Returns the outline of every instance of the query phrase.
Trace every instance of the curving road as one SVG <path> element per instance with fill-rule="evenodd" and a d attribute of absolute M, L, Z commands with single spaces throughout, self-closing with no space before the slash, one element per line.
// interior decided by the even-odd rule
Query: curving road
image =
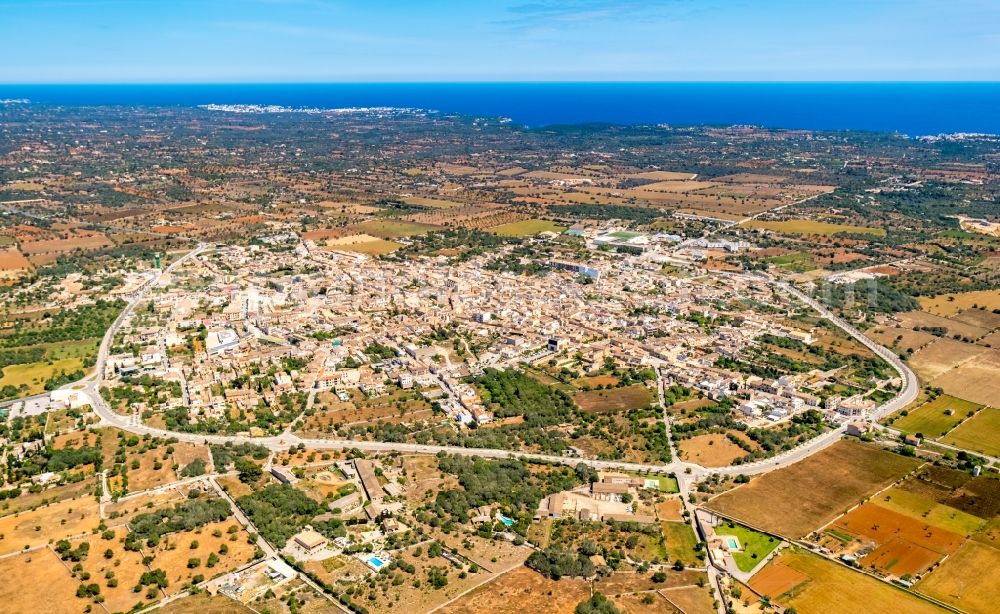
<path fill-rule="evenodd" d="M 195 443 L 256 443 L 277 452 L 299 444 L 318 449 L 355 449 L 373 451 L 437 454 L 441 452 L 491 458 L 517 458 L 575 465 L 581 462 L 596 469 L 642 472 L 672 473 L 685 476 L 685 481 L 697 480 L 714 473 L 727 475 L 764 473 L 796 462 L 833 444 L 844 434 L 846 427 L 834 429 L 778 456 L 754 463 L 720 468 L 706 468 L 696 464 L 676 460 L 664 465 L 658 465 L 586 459 L 490 449 L 337 439 L 307 439 L 289 433 L 270 437 L 254 437 L 239 435 L 208 435 L 176 432 L 135 423 L 128 418 L 113 411 L 105 402 L 99 392 L 107 359 L 114 337 L 127 317 L 163 276 L 208 247 L 200 243 L 196 248 L 168 266 L 156 279 L 134 295 L 123 311 L 106 332 L 99 349 L 94 372 L 79 382 L 64 387 L 85 391 L 103 424 L 136 434 L 176 438 L 180 441 Z M 902 387 L 897 396 L 874 411 L 871 418 L 877 420 L 911 403 L 917 396 L 919 384 L 915 375 L 892 351 L 876 343 L 815 300 L 785 282 L 778 281 L 760 273 L 757 278 L 772 284 L 810 306 L 845 332 L 891 364 L 901 377 Z"/>

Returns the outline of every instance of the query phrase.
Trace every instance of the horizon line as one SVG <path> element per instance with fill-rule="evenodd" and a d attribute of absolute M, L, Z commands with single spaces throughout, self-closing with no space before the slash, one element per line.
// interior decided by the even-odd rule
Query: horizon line
<path fill-rule="evenodd" d="M 50 87 L 83 86 L 189 86 L 290 85 L 582 85 L 779 85 L 1000 85 L 1000 79 L 966 80 L 687 80 L 572 80 L 552 79 L 548 80 L 343 80 L 269 81 L 265 80 L 231 81 L 132 81 L 0 82 L 0 87 Z"/>

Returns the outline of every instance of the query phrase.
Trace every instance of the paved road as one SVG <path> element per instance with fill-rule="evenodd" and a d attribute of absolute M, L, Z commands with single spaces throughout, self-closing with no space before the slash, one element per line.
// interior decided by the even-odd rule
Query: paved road
<path fill-rule="evenodd" d="M 80 389 L 81 383 L 102 423 L 134 434 L 176 438 L 183 442 L 221 444 L 228 443 L 256 443 L 277 452 L 299 444 L 318 449 L 356 449 L 370 451 L 436 454 L 442 452 L 491 458 L 507 458 L 512 457 L 574 465 L 581 462 L 600 470 L 670 473 L 685 477 L 684 482 L 695 481 L 713 473 L 728 475 L 764 473 L 794 463 L 835 443 L 844 433 L 845 427 L 832 430 L 790 451 L 760 462 L 730 467 L 710 469 L 674 458 L 670 463 L 659 465 L 585 459 L 491 449 L 334 439 L 307 439 L 289 433 L 270 437 L 253 437 L 242 435 L 209 435 L 175 432 L 135 423 L 111 410 L 99 393 L 107 357 L 115 335 L 132 310 L 143 300 L 150 289 L 159 283 L 162 276 L 206 249 L 206 245 L 200 245 L 169 266 L 152 282 L 134 296 L 106 333 L 99 349 L 95 371 L 85 379 L 66 387 Z M 877 420 L 907 405 L 915 399 L 919 386 L 915 375 L 892 351 L 876 343 L 813 299 L 785 282 L 776 281 L 764 274 L 756 274 L 755 279 L 774 285 L 806 303 L 858 341 L 889 362 L 900 376 L 904 386 L 897 397 L 876 409 L 872 418 Z"/>

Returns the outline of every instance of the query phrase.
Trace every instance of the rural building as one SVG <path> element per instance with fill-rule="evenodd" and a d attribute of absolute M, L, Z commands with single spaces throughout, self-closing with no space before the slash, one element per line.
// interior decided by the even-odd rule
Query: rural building
<path fill-rule="evenodd" d="M 276 466 L 272 466 L 270 471 L 273 476 L 281 482 L 285 484 L 293 484 L 299 480 L 288 468 Z"/>
<path fill-rule="evenodd" d="M 593 498 L 599 501 L 620 501 L 624 495 L 628 493 L 629 488 L 628 484 L 597 482 L 592 484 L 591 491 Z"/>
<path fill-rule="evenodd" d="M 380 502 L 385 496 L 384 491 L 375 473 L 374 466 L 371 461 L 364 459 L 355 459 L 355 467 L 368 497 L 373 502 Z"/>
<path fill-rule="evenodd" d="M 312 553 L 322 549 L 327 545 L 327 538 L 315 531 L 308 525 L 304 529 L 293 537 L 294 542 L 307 553 Z"/>
<path fill-rule="evenodd" d="M 356 491 L 339 498 L 329 503 L 328 507 L 331 511 L 335 510 L 339 510 L 342 512 L 347 512 L 361 505 L 362 501 L 362 496 L 360 492 Z"/>

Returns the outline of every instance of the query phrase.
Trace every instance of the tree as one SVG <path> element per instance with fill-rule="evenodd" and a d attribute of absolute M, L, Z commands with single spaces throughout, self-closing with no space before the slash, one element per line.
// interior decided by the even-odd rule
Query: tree
<path fill-rule="evenodd" d="M 621 611 L 606 597 L 602 593 L 596 592 L 591 598 L 577 605 L 575 610 L 575 614 L 621 614 Z"/>
<path fill-rule="evenodd" d="M 261 466 L 249 459 L 242 457 L 235 459 L 234 466 L 239 475 L 240 482 L 248 483 L 255 483 L 260 479 L 263 473 Z"/>

